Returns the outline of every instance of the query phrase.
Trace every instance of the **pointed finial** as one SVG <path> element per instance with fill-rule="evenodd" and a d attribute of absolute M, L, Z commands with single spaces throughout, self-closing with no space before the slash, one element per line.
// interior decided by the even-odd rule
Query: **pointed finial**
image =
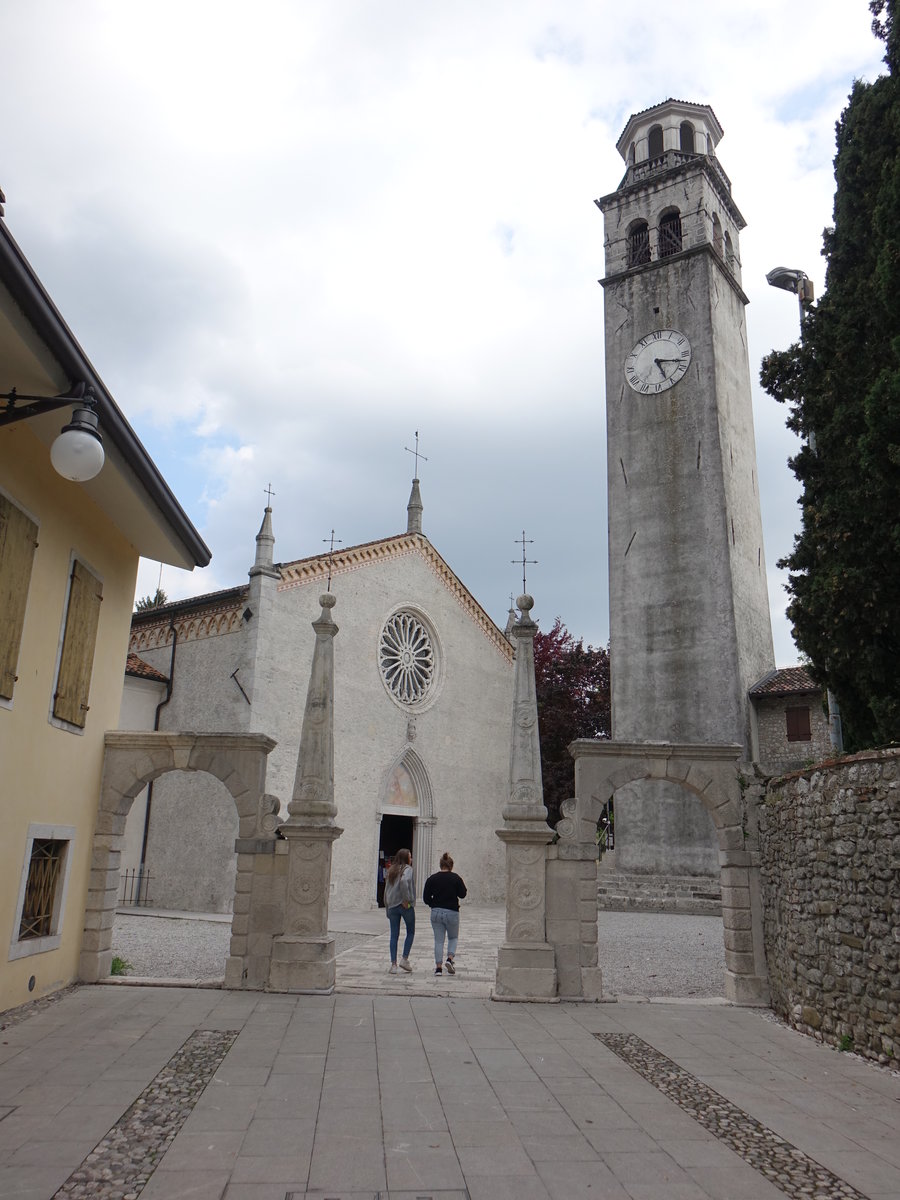
<path fill-rule="evenodd" d="M 418 479 L 413 479 L 409 501 L 407 506 L 408 518 L 407 533 L 415 533 L 422 534 L 422 520 L 423 506 L 421 498 Z"/>
<path fill-rule="evenodd" d="M 272 510 L 270 504 L 267 504 L 259 531 L 256 537 L 256 545 L 255 562 L 249 573 L 251 577 L 262 574 L 278 578 L 279 573 L 274 566 L 274 545 L 275 541 L 272 524 Z M 270 485 L 265 491 L 269 502 L 274 494 Z"/>

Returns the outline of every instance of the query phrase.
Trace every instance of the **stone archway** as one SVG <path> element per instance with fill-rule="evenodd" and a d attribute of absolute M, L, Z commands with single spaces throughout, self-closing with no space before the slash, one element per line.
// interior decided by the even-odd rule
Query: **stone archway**
<path fill-rule="evenodd" d="M 769 999 L 764 943 L 757 832 L 751 789 L 743 789 L 738 765 L 744 751 L 737 745 L 682 745 L 631 743 L 578 740 L 569 747 L 575 760 L 576 798 L 562 804 L 562 819 L 556 827 L 559 838 L 548 859 L 548 941 L 555 943 L 560 995 L 575 998 L 600 998 L 597 944 L 596 903 L 596 824 L 604 803 L 622 786 L 640 780 L 664 780 L 681 787 L 701 800 L 713 820 L 718 839 L 725 949 L 725 997 L 735 1004 L 767 1006 Z M 577 896 L 578 920 L 573 922 L 573 897 Z"/>
<path fill-rule="evenodd" d="M 282 929 L 251 930 L 251 904 L 268 915 L 280 900 L 271 890 L 281 888 L 280 902 L 282 911 L 287 858 L 284 853 L 274 859 L 285 844 L 276 840 L 275 833 L 279 823 L 277 798 L 265 793 L 267 756 L 277 743 L 264 734 L 135 732 L 109 731 L 106 736 L 99 808 L 94 835 L 92 865 L 86 908 L 79 976 L 84 982 L 95 982 L 109 975 L 112 956 L 112 935 L 118 891 L 120 863 L 127 815 L 135 798 L 152 779 L 174 770 L 207 772 L 220 780 L 233 798 L 239 819 L 238 864 L 232 932 L 231 956 L 226 963 L 226 984 L 231 987 L 264 988 L 267 980 L 272 937 Z"/>
<path fill-rule="evenodd" d="M 416 821 L 416 837 L 413 849 L 415 879 L 423 881 L 432 872 L 434 813 L 434 799 L 430 776 L 421 758 L 412 747 L 406 746 L 395 759 L 387 773 L 387 782 L 377 809 L 376 820 L 380 824 L 386 808 L 390 812 L 398 813 L 400 809 L 388 807 L 387 800 L 393 780 L 399 768 L 408 774 L 416 800 L 416 808 L 410 807 L 409 813 Z"/>

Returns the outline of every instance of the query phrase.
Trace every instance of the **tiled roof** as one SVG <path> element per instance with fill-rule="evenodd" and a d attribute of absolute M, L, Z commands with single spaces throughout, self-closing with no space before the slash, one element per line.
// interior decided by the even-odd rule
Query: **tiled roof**
<path fill-rule="evenodd" d="M 125 674 L 164 683 L 168 683 L 168 677 L 152 666 L 135 653 L 131 652 L 127 656 Z"/>
<path fill-rule="evenodd" d="M 792 667 L 793 668 L 777 669 L 771 672 L 750 688 L 749 695 L 756 697 L 784 696 L 813 693 L 820 693 L 824 690 L 813 678 L 808 669 L 802 666 Z"/>
<path fill-rule="evenodd" d="M 234 602 L 248 592 L 248 585 L 244 584 L 234 587 L 166 603 L 166 604 L 143 610 L 132 614 L 132 626 L 143 623 L 155 624 L 164 618 L 188 611 L 199 610 L 225 602 Z"/>

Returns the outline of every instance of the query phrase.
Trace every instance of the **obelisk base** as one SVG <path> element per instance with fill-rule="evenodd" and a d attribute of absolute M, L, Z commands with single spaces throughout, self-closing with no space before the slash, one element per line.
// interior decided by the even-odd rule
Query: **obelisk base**
<path fill-rule="evenodd" d="M 498 949 L 498 963 L 492 1000 L 507 1001 L 558 1003 L 555 953 L 552 945 L 535 943 L 505 943 Z"/>
<path fill-rule="evenodd" d="M 334 936 L 318 937 L 308 937 L 286 935 L 273 940 L 268 990 L 278 992 L 313 994 L 332 994 L 335 984 L 335 940 Z"/>

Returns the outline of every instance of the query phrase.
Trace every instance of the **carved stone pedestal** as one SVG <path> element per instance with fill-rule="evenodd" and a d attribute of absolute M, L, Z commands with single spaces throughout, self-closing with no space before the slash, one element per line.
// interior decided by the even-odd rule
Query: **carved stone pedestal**
<path fill-rule="evenodd" d="M 523 829 L 505 828 L 497 831 L 497 835 L 506 845 L 507 871 L 506 937 L 498 952 L 498 963 L 493 998 L 500 1000 L 543 1001 L 558 1002 L 557 975 L 554 947 L 545 940 L 545 898 L 546 848 L 552 837 L 551 829 L 544 823 L 542 828 Z"/>
<path fill-rule="evenodd" d="M 273 940 L 268 991 L 331 994 L 335 984 L 335 940 L 327 931 L 333 842 L 343 831 L 332 824 L 319 826 L 296 824 L 289 820 L 280 830 L 288 842 L 289 861 L 285 909 L 285 933 Z"/>

